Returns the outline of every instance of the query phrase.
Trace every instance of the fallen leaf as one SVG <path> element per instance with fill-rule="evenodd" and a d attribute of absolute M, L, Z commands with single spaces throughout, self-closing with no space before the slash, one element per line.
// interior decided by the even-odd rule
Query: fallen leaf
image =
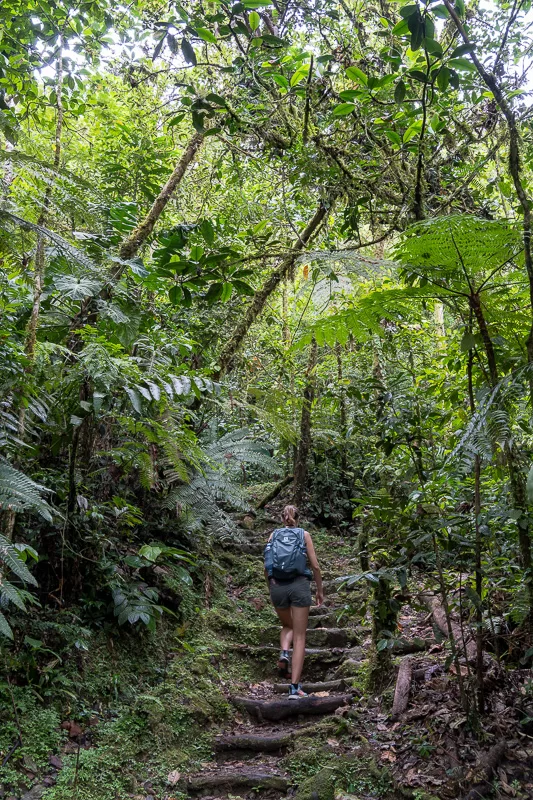
<path fill-rule="evenodd" d="M 465 676 L 468 675 L 468 667 L 465 665 L 460 665 L 460 670 L 461 676 Z M 449 672 L 452 674 L 457 675 L 457 671 L 456 666 L 452 664 L 449 669 Z"/>
<path fill-rule="evenodd" d="M 318 697 L 325 697 L 330 696 L 330 692 L 326 691 L 321 691 L 323 692 L 315 692 L 314 691 L 313 696 Z"/>
<path fill-rule="evenodd" d="M 167 782 L 172 786 L 176 785 L 179 781 L 181 777 L 181 773 L 179 771 L 175 770 L 169 773 L 167 777 Z"/>
<path fill-rule="evenodd" d="M 396 755 L 391 751 L 386 751 L 381 754 L 381 759 L 384 760 L 388 761 L 392 763 L 396 762 Z"/>
<path fill-rule="evenodd" d="M 335 747 L 339 746 L 339 742 L 336 739 L 330 738 L 327 739 L 327 744 L 333 747 Z"/>

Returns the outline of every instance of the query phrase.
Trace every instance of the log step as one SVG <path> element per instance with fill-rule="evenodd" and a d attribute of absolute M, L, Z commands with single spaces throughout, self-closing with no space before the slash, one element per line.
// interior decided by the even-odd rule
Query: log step
<path fill-rule="evenodd" d="M 257 769 L 240 768 L 236 770 L 219 770 L 209 773 L 201 773 L 191 776 L 187 779 L 186 786 L 189 794 L 196 795 L 213 792 L 232 793 L 236 790 L 244 789 L 265 790 L 276 790 L 285 793 L 289 787 L 289 782 L 288 778 L 278 773 Z"/>
<path fill-rule="evenodd" d="M 342 679 L 320 682 L 303 682 L 302 687 L 305 692 L 311 694 L 321 692 L 339 691 L 341 692 L 350 686 L 350 678 L 340 678 Z M 280 694 L 287 694 L 290 684 L 288 683 L 279 683 L 273 685 L 273 692 Z"/>
<path fill-rule="evenodd" d="M 214 749 L 218 752 L 239 751 L 246 750 L 256 752 L 278 752 L 290 746 L 296 738 L 310 734 L 316 727 L 316 723 L 306 724 L 297 728 L 281 730 L 272 730 L 265 733 L 239 733 L 220 735 L 214 739 Z"/>
<path fill-rule="evenodd" d="M 349 693 L 322 697 L 311 696 L 304 698 L 287 698 L 271 701 L 263 701 L 256 699 L 239 697 L 231 698 L 231 702 L 240 710 L 248 712 L 251 716 L 260 721 L 268 720 L 277 721 L 301 715 L 312 715 L 333 713 L 337 708 L 352 703 L 353 694 Z"/>

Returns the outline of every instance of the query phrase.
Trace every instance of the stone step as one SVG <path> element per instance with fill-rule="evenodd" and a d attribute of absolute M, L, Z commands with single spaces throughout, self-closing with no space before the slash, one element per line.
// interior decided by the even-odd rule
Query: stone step
<path fill-rule="evenodd" d="M 312 662 L 336 664 L 346 658 L 357 658 L 361 660 L 363 651 L 361 647 L 306 647 L 305 651 L 306 661 Z M 232 650 L 262 658 L 272 658 L 276 661 L 279 654 L 279 646 L 271 645 L 255 645 L 233 644 L 229 643 L 225 645 L 226 650 Z"/>
<path fill-rule="evenodd" d="M 322 697 L 312 696 L 301 698 L 291 698 L 287 697 L 283 699 L 266 701 L 251 697 L 252 698 L 239 697 L 231 698 L 231 702 L 240 710 L 245 711 L 261 723 L 266 720 L 277 721 L 302 715 L 318 715 L 329 714 L 344 705 L 349 705 L 352 701 L 353 693 L 346 693 Z"/>
<path fill-rule="evenodd" d="M 328 613 L 316 614 L 310 614 L 308 622 L 308 629 L 321 628 L 335 628 L 337 624 L 336 614 L 332 611 Z"/>
<path fill-rule="evenodd" d="M 307 630 L 306 643 L 309 647 L 325 647 L 340 648 L 349 646 L 351 644 L 356 644 L 359 639 L 355 630 L 350 628 L 331 628 L 315 627 Z M 277 625 L 276 627 L 267 628 L 264 632 L 263 642 L 274 641 L 279 634 L 280 629 Z"/>
<path fill-rule="evenodd" d="M 284 793 L 289 789 L 289 779 L 281 773 L 253 768 L 240 767 L 236 769 L 224 768 L 208 772 L 200 773 L 187 777 L 185 786 L 188 793 L 195 796 L 211 795 L 215 790 L 217 797 L 221 794 L 233 794 L 237 791 L 242 789 L 258 791 L 273 790 Z"/>

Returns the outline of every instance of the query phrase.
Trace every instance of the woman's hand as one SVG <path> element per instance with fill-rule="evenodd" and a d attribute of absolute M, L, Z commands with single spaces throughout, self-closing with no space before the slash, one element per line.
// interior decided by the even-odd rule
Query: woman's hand
<path fill-rule="evenodd" d="M 316 605 L 319 606 L 323 605 L 324 599 L 324 594 L 323 590 L 321 591 L 317 591 L 316 594 Z"/>

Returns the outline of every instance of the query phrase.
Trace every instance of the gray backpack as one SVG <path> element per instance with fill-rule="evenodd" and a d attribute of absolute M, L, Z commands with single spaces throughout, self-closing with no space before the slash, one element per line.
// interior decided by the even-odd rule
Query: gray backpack
<path fill-rule="evenodd" d="M 265 548 L 264 555 L 264 563 L 268 576 L 280 580 L 291 580 L 299 576 L 310 576 L 310 572 L 307 568 L 307 554 L 304 536 L 304 528 L 284 527 L 275 530 Z"/>

